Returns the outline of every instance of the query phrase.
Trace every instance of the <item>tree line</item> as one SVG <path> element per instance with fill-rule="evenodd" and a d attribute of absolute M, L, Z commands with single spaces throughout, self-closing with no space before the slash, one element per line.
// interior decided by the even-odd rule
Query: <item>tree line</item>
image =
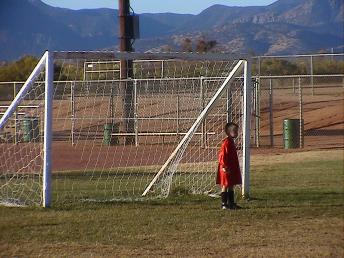
<path fill-rule="evenodd" d="M 284 59 L 270 58 L 265 58 L 261 60 L 260 71 L 260 75 L 282 75 L 305 74 L 310 74 L 310 65 L 308 61 L 292 61 Z M 0 82 L 26 81 L 38 62 L 38 58 L 31 56 L 26 56 L 16 61 L 0 65 Z M 328 74 L 344 74 L 344 61 L 340 60 L 335 60 L 327 58 L 320 58 L 315 60 L 313 66 L 313 72 L 315 75 Z M 62 80 L 74 77 L 76 79 L 82 79 L 82 69 L 78 69 L 72 65 L 68 65 L 68 67 L 63 67 L 57 64 L 55 67 L 55 80 Z M 197 48 L 200 48 L 204 50 L 211 49 L 215 42 L 201 42 Z M 257 74 L 259 69 L 257 62 L 254 62 L 253 67 L 253 75 Z M 191 45 L 187 44 L 187 49 L 191 50 Z M 76 74 L 73 76 L 70 74 Z"/>

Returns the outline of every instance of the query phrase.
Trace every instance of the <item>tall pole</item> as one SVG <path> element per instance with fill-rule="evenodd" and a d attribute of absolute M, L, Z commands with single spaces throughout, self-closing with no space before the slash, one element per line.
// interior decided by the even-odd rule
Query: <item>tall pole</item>
<path fill-rule="evenodd" d="M 204 78 L 205 77 L 201 76 L 200 81 L 200 98 L 201 102 L 200 103 L 200 110 L 203 110 L 205 107 L 205 92 L 204 85 L 205 87 Z M 206 136 L 206 125 L 205 121 L 203 121 L 201 127 L 201 144 L 202 148 L 205 148 L 206 146 L 206 141 L 207 143 Z"/>
<path fill-rule="evenodd" d="M 251 111 L 251 91 L 252 87 L 251 68 L 251 60 L 247 60 L 244 64 L 244 94 L 243 99 L 244 103 L 243 130 L 243 161 L 242 159 L 243 165 L 243 173 L 242 178 L 243 182 L 242 189 L 242 196 L 247 199 L 249 198 L 250 190 L 250 133 Z"/>
<path fill-rule="evenodd" d="M 70 91 L 71 97 L 71 141 L 73 147 L 75 144 L 75 125 L 75 82 L 71 82 L 71 93 Z"/>
<path fill-rule="evenodd" d="M 299 118 L 300 122 L 299 127 L 299 138 L 300 146 L 298 147 L 303 148 L 304 146 L 304 141 L 303 130 L 304 126 L 303 117 L 303 91 L 301 83 L 301 77 L 299 77 L 299 83 L 298 81 L 299 91 Z"/>
<path fill-rule="evenodd" d="M 310 67 L 311 79 L 312 95 L 313 97 L 314 95 L 314 71 L 313 60 L 313 56 L 310 56 Z"/>
<path fill-rule="evenodd" d="M 132 51 L 131 38 L 129 28 L 128 20 L 128 16 L 130 16 L 130 0 L 119 0 L 119 21 L 120 29 L 119 33 L 120 45 L 120 51 L 126 52 L 130 52 Z M 126 62 L 126 60 L 122 60 L 122 62 Z M 123 74 L 125 73 L 120 73 Z"/>
<path fill-rule="evenodd" d="M 44 117 L 44 148 L 43 181 L 43 207 L 47 208 L 51 206 L 51 181 L 52 173 L 51 175 L 52 163 L 51 151 L 52 147 L 52 116 L 53 106 L 52 108 L 53 102 L 53 91 L 54 65 L 53 56 L 51 52 L 46 52 L 46 57 L 45 64 L 46 68 L 45 83 L 45 105 L 44 110 L 45 108 Z"/>
<path fill-rule="evenodd" d="M 127 144 L 135 144 L 135 137 L 132 136 L 135 130 L 135 120 L 134 113 L 135 107 L 133 82 L 129 80 L 133 78 L 133 64 L 132 60 L 121 59 L 120 64 L 120 79 L 124 81 L 121 83 L 121 87 L 123 106 L 123 111 L 124 131 L 131 135 L 126 137 L 125 142 Z M 130 31 L 132 31 L 128 22 L 128 18 L 130 15 L 130 0 L 119 0 L 119 29 L 120 51 L 123 52 L 132 52 L 132 38 Z"/>
<path fill-rule="evenodd" d="M 270 146 L 273 147 L 274 147 L 274 133 L 273 116 L 273 89 L 272 78 L 270 78 L 269 83 L 269 114 L 270 132 Z"/>
<path fill-rule="evenodd" d="M 18 142 L 18 121 L 19 123 L 18 118 L 18 116 L 17 109 L 14 113 L 15 118 L 14 129 L 15 130 L 14 143 L 17 144 Z M 15 82 L 14 82 L 13 87 L 13 89 L 14 93 L 13 98 L 14 100 L 17 94 L 17 86 Z"/>

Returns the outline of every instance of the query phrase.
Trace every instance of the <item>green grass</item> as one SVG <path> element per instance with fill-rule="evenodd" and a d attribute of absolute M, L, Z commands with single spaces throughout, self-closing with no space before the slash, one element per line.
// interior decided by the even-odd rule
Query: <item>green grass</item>
<path fill-rule="evenodd" d="M 74 204 L 81 201 L 93 201 L 104 202 L 114 200 L 142 200 L 142 194 L 161 167 L 145 166 L 143 167 L 121 168 L 108 171 L 97 170 L 91 171 L 71 171 L 53 172 L 52 179 L 52 205 L 56 207 L 62 207 L 72 203 Z M 41 191 L 42 177 L 32 173 L 21 174 L 6 174 L 6 176 L 0 177 L 0 184 L 2 187 L 0 195 L 5 197 L 1 201 L 8 204 L 14 204 L 24 206 L 30 206 L 34 205 L 39 206 L 42 201 Z M 178 168 L 178 172 L 174 173 L 172 187 L 172 192 L 183 193 L 201 192 L 214 188 L 214 173 L 217 165 L 214 161 L 210 163 L 201 163 L 202 166 L 194 165 L 193 170 L 190 164 L 181 164 Z M 157 186 L 157 192 L 150 192 L 151 199 L 155 198 L 162 193 Z M 190 189 L 189 185 L 193 185 L 193 189 Z M 195 169 L 196 168 L 201 168 L 201 170 Z"/>
<path fill-rule="evenodd" d="M 102 257 L 144 256 L 148 257 L 163 256 L 196 257 L 208 256 L 227 257 L 344 257 L 344 216 L 344 176 L 342 155 L 337 155 L 335 159 L 324 152 L 325 157 L 320 160 L 312 158 L 308 153 L 301 162 L 270 162 L 253 166 L 251 200 L 239 202 L 245 209 L 237 211 L 219 211 L 219 200 L 203 196 L 173 196 L 165 200 L 141 202 L 76 203 L 69 205 L 64 205 L 45 210 L 40 208 L 10 208 L 0 207 L 0 257 L 22 256 L 27 257 L 37 256 L 48 257 Z"/>

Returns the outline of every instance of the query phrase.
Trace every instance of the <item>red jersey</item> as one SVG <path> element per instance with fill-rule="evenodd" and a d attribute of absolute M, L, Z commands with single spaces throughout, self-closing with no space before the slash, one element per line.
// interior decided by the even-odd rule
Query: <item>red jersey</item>
<path fill-rule="evenodd" d="M 239 163 L 236 147 L 234 140 L 230 137 L 228 137 L 223 141 L 219 155 L 219 160 L 216 183 L 222 186 L 227 187 L 231 187 L 235 185 L 238 185 L 242 183 L 240 166 Z M 228 173 L 224 172 L 223 169 L 225 167 Z"/>

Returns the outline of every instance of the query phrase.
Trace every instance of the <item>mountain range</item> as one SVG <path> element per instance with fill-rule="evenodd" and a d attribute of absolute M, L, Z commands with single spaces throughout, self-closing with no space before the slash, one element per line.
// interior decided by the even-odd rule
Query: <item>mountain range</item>
<path fill-rule="evenodd" d="M 198 15 L 166 13 L 146 13 L 140 14 L 141 39 L 137 40 L 134 46 L 136 51 L 161 51 L 167 48 L 180 52 L 182 40 L 188 37 L 194 41 L 200 38 L 217 41 L 216 51 L 243 53 L 253 52 L 257 54 L 291 54 L 315 52 L 327 50 L 332 48 L 343 52 L 344 40 L 343 24 L 344 20 L 344 0 L 279 0 L 268 6 L 257 6 L 241 7 L 217 5 L 211 6 Z M 41 55 L 44 50 L 85 50 L 116 49 L 118 42 L 118 11 L 114 9 L 93 9 L 75 10 L 53 7 L 46 4 L 39 0 L 0 0 L 0 60 L 13 60 L 27 54 L 36 55 Z"/>

